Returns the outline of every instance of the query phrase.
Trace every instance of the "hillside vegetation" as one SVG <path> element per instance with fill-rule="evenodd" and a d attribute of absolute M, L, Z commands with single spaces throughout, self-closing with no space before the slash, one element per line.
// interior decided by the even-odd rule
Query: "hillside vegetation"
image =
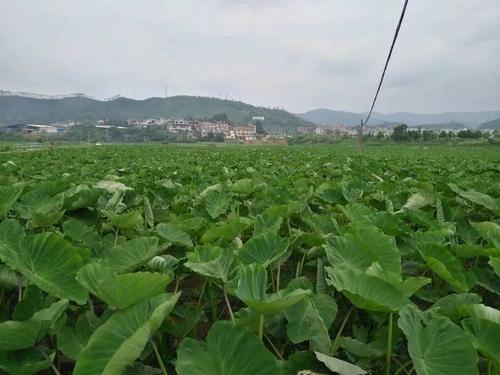
<path fill-rule="evenodd" d="M 136 100 L 120 97 L 113 100 L 103 101 L 82 96 L 78 96 L 54 99 L 43 99 L 19 96 L 0 96 L 0 122 L 7 124 L 27 122 L 36 123 L 47 123 L 73 120 L 94 121 L 102 119 L 125 120 L 131 118 L 155 118 L 164 117 L 185 118 L 189 117 L 198 118 L 210 117 L 216 114 L 226 113 L 231 121 L 238 123 L 246 123 L 254 116 L 264 116 L 266 120 L 263 125 L 268 130 L 277 130 L 290 131 L 299 126 L 312 125 L 308 122 L 284 110 L 253 106 L 242 102 L 203 97 L 183 96 L 178 96 L 166 98 L 151 98 L 143 100 Z"/>
<path fill-rule="evenodd" d="M 479 126 L 479 129 L 500 129 L 500 118 L 494 120 L 488 121 L 484 123 Z"/>
<path fill-rule="evenodd" d="M 474 127 L 491 120 L 500 118 L 500 111 L 484 111 L 480 112 L 448 112 L 432 114 L 433 113 L 418 113 L 402 112 L 387 114 L 374 112 L 371 117 L 369 125 L 379 125 L 384 123 L 393 124 L 399 124 L 403 123 L 412 126 L 416 126 L 426 124 L 442 124 L 446 125 L 450 123 L 463 123 Z M 326 109 L 316 109 L 301 114 L 297 114 L 297 116 L 320 125 L 342 124 L 345 125 L 359 125 L 361 119 L 366 117 L 366 113 L 358 113 L 338 111 Z"/>

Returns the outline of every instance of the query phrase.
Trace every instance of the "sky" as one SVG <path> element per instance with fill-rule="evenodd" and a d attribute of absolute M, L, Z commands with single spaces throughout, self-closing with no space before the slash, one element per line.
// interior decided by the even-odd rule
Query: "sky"
<path fill-rule="evenodd" d="M 194 95 L 229 98 L 253 104 L 299 112 L 320 108 L 360 112 L 369 110 L 403 4 L 403 0 L 68 0 L 0 0 L 0 89 L 48 94 L 85 93 L 102 99 L 119 94 L 136 99 L 165 95 L 165 84 L 169 95 Z M 410 0 L 402 28 L 375 111 L 384 113 L 404 111 L 419 112 L 500 110 L 500 0 Z"/>

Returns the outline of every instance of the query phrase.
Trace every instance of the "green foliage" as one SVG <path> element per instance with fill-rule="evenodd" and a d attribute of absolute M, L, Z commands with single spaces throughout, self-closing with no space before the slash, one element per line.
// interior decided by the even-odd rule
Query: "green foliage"
<path fill-rule="evenodd" d="M 495 373 L 500 367 L 498 345 L 500 338 L 500 232 L 499 227 L 498 150 L 493 147 L 378 147 L 367 146 L 361 155 L 350 145 L 295 147 L 224 147 L 148 145 L 69 148 L 0 154 L 0 372 L 11 374 L 176 374 L 262 374 L 333 373 L 344 374 L 459 374 Z M 427 137 L 426 130 L 407 130 L 408 141 Z"/>
<path fill-rule="evenodd" d="M 422 313 L 415 306 L 409 305 L 400 311 L 399 327 L 402 329 L 408 340 L 408 349 L 418 375 L 443 375 L 452 373 L 469 374 L 478 374 L 477 364 L 478 358 L 471 342 L 461 329 L 450 321 L 449 318 Z"/>
<path fill-rule="evenodd" d="M 162 294 L 114 314 L 90 336 L 88 342 L 78 356 L 73 374 L 77 375 L 98 374 L 119 375 L 139 357 L 148 341 L 159 328 L 170 312 L 179 298 L 179 294 L 174 295 Z"/>
<path fill-rule="evenodd" d="M 233 327 L 229 322 L 217 322 L 208 333 L 206 344 L 187 337 L 182 343 L 178 351 L 178 357 L 176 365 L 178 375 L 252 375 L 256 374 L 271 375 L 280 375 L 281 371 L 275 358 L 258 338 L 244 328 Z"/>
<path fill-rule="evenodd" d="M 205 97 L 189 96 L 174 96 L 166 98 L 150 98 L 143 100 L 135 100 L 122 97 L 111 101 L 101 101 L 85 97 L 70 97 L 53 101 L 49 100 L 8 96 L 0 97 L 0 122 L 11 123 L 50 123 L 69 120 L 94 121 L 110 118 L 109 123 L 123 125 L 126 120 L 132 118 L 203 118 L 221 121 L 230 120 L 237 123 L 246 123 L 251 120 L 252 116 L 265 116 L 264 127 L 267 129 L 293 129 L 299 126 L 306 126 L 312 124 L 284 110 L 253 106 L 242 102 Z"/>

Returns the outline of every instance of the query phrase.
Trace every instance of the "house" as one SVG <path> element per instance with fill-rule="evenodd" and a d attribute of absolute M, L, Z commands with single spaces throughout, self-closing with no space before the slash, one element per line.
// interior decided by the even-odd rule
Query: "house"
<path fill-rule="evenodd" d="M 194 126 L 199 136 L 203 138 L 207 137 L 210 133 L 215 134 L 225 134 L 223 135 L 229 134 L 233 127 L 229 124 L 225 122 L 215 122 L 203 121 Z"/>
<path fill-rule="evenodd" d="M 315 128 L 313 127 L 298 127 L 297 130 L 298 133 L 301 134 L 310 134 L 314 132 Z"/>
<path fill-rule="evenodd" d="M 58 128 L 54 126 L 47 125 L 33 124 L 26 124 L 24 128 L 24 133 L 29 134 L 42 134 L 40 133 L 52 134 L 60 132 Z"/>
<path fill-rule="evenodd" d="M 326 129 L 325 129 L 322 127 L 316 127 L 314 130 L 314 134 L 318 135 L 322 135 L 326 133 Z"/>
<path fill-rule="evenodd" d="M 248 141 L 255 140 L 256 138 L 256 126 L 251 124 L 247 124 L 249 125 L 241 125 L 237 126 L 234 128 L 235 136 L 236 138 L 241 140 Z"/>
<path fill-rule="evenodd" d="M 199 122 L 198 121 L 190 120 L 174 120 L 170 119 L 166 121 L 166 128 L 169 132 L 176 133 L 193 133 L 195 129 Z"/>

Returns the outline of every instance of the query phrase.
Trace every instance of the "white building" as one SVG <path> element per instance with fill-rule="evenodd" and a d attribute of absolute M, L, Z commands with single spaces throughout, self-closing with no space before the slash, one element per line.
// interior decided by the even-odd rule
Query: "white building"
<path fill-rule="evenodd" d="M 58 128 L 54 126 L 47 125 L 31 124 L 27 124 L 23 130 L 27 133 L 56 133 L 58 132 Z"/>
<path fill-rule="evenodd" d="M 229 134 L 229 132 L 234 129 L 231 125 L 225 122 L 215 122 L 203 121 L 196 125 L 195 127 L 200 137 L 207 137 L 209 133 L 216 134 L 225 134 L 223 135 Z"/>
<path fill-rule="evenodd" d="M 244 125 L 236 126 L 234 129 L 236 139 L 237 138 L 241 140 L 247 141 L 251 141 L 256 139 L 256 126 L 249 124 L 248 125 Z"/>

